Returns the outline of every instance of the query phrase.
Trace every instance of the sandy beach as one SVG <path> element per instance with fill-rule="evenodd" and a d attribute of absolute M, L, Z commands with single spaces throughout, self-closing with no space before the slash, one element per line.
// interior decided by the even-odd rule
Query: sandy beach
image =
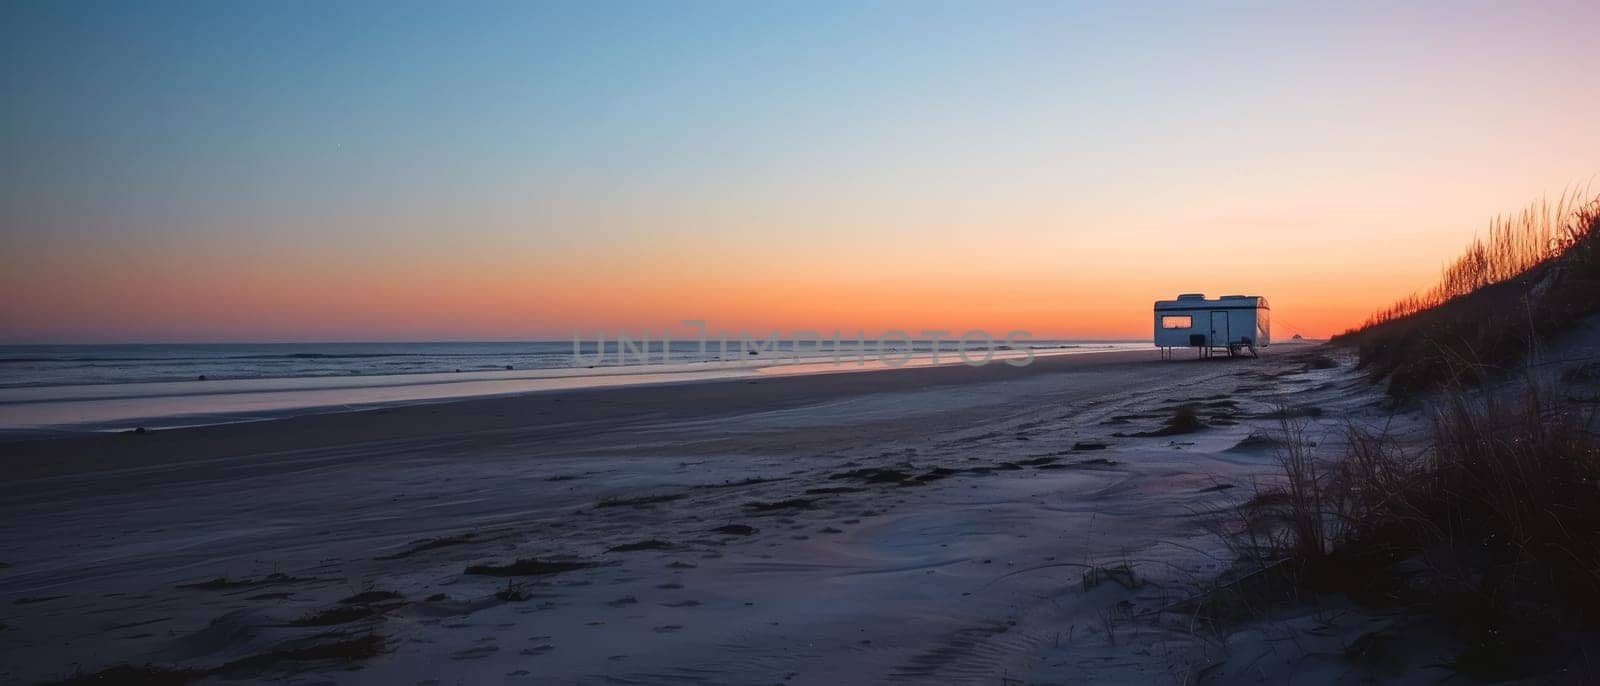
<path fill-rule="evenodd" d="M 0 2 L 0 147 L 6 159 L 0 214 L 0 686 L 377 685 L 1317 684 L 1600 683 L 1600 197 L 1596 164 L 1600 2 L 1454 3 L 744 3 L 41 2 Z"/>
<path fill-rule="evenodd" d="M 1138 619 L 1184 597 L 1231 562 L 1202 517 L 1270 478 L 1274 456 L 1258 435 L 1277 424 L 1263 415 L 1284 404 L 1317 404 L 1328 427 L 1373 400 L 1345 369 L 1312 369 L 1291 343 L 1258 360 L 1159 360 L 1157 351 L 1042 358 L 1030 366 L 948 367 L 537 394 L 135 434 L 94 435 L 0 444 L 4 678 L 9 684 L 48 681 L 122 665 L 153 665 L 209 679 L 251 677 L 294 683 L 773 683 L 1183 680 L 1228 660 L 1214 641 Z M 1174 406 L 1196 403 L 1207 425 L 1192 434 L 1159 435 Z"/>

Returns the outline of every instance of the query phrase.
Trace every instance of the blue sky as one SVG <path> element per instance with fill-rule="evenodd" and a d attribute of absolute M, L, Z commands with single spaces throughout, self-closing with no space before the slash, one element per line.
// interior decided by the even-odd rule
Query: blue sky
<path fill-rule="evenodd" d="M 129 292 L 206 312 L 228 307 L 199 294 L 232 264 L 256 281 L 324 279 L 328 298 L 354 287 L 329 275 L 361 274 L 360 291 L 421 278 L 470 300 L 467 275 L 524 271 L 569 280 L 646 273 L 706 289 L 750 287 L 771 274 L 807 286 L 807 264 L 915 278 L 959 271 L 1025 291 L 1081 292 L 1089 282 L 1051 274 L 1085 252 L 1106 256 L 1100 270 L 1147 271 L 1138 249 L 1213 225 L 1271 227 L 1270 256 L 1248 266 L 1254 283 L 1284 282 L 1292 305 L 1355 260 L 1372 261 L 1360 302 L 1304 301 L 1321 320 L 1352 316 L 1421 283 L 1486 217 L 1595 173 L 1594 41 L 1595 4 L 1269 5 L 1002 3 L 8 3 L 3 9 L 0 148 L 8 162 L 0 205 L 18 283 L 76 278 L 74 293 L 14 306 L 15 338 L 260 337 L 271 330 L 219 330 L 169 314 L 142 329 L 129 321 L 94 327 Z M 514 322 L 474 321 L 460 336 L 562 332 L 581 302 L 523 302 Z M 452 328 L 405 330 L 357 318 L 335 336 L 452 335 Z M 198 288 L 187 298 L 138 273 L 189 270 Z M 1259 266 L 1305 255 L 1298 272 L 1324 275 L 1315 285 Z M 1115 297 L 1138 302 L 1168 281 L 1147 277 Z M 971 260 L 973 235 L 1005 237 L 982 261 Z M 676 318 L 603 304 L 633 323 Z M 1205 280 L 1205 269 L 1172 266 L 1173 284 Z M 1370 243 L 1393 234 L 1399 223 L 1407 238 L 1375 257 Z M 722 279 L 682 273 L 704 263 L 731 265 Z M 755 310 L 713 301 L 735 319 Z M 1161 253 L 1155 265 L 1182 265 L 1183 255 Z M 309 324 L 291 336 L 325 335 Z"/>

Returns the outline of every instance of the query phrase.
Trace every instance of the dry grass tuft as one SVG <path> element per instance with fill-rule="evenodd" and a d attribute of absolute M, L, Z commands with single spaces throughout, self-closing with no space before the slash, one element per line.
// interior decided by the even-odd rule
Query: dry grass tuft
<path fill-rule="evenodd" d="M 1349 427 L 1344 457 L 1327 470 L 1301 448 L 1307 444 L 1287 419 L 1280 462 L 1285 478 L 1281 490 L 1262 494 L 1250 507 L 1275 513 L 1282 536 L 1266 549 L 1293 560 L 1301 587 L 1314 591 L 1345 593 L 1359 602 L 1378 606 L 1403 605 L 1425 609 L 1456 627 L 1466 648 L 1452 666 L 1477 678 L 1512 679 L 1537 671 L 1531 660 L 1546 638 L 1561 630 L 1600 630 L 1600 440 L 1590 430 L 1596 418 L 1575 412 L 1570 404 L 1549 399 L 1535 387 L 1510 398 L 1459 391 L 1444 396 L 1432 409 L 1427 445 L 1421 451 L 1406 451 L 1387 436 Z"/>
<path fill-rule="evenodd" d="M 1174 408 L 1173 414 L 1160 428 L 1149 431 L 1129 433 L 1118 432 L 1112 435 L 1118 437 L 1163 437 L 1190 434 L 1198 432 L 1207 428 L 1207 424 L 1200 418 L 1198 405 L 1194 403 L 1185 403 Z"/>
<path fill-rule="evenodd" d="M 1595 230 L 1595 220 L 1600 207 L 1600 197 L 1591 199 L 1583 189 L 1565 191 L 1553 204 L 1546 198 L 1534 202 L 1517 214 L 1496 216 L 1489 223 L 1487 235 L 1474 238 L 1462 255 L 1443 268 L 1439 283 L 1427 291 L 1409 296 L 1372 315 L 1360 328 L 1364 329 L 1425 311 L 1488 286 L 1513 280 L 1569 249 L 1586 243 Z"/>
<path fill-rule="evenodd" d="M 1568 194 L 1555 204 L 1540 202 L 1516 217 L 1495 219 L 1488 238 L 1475 241 L 1465 254 L 1446 268 L 1439 284 L 1430 292 L 1408 298 L 1377 314 L 1360 328 L 1333 338 L 1337 342 L 1356 346 L 1360 367 L 1388 383 L 1389 394 L 1398 399 L 1412 398 L 1421 392 L 1457 384 L 1476 384 L 1510 370 L 1525 353 L 1538 350 L 1543 340 L 1570 328 L 1583 318 L 1600 313 L 1600 237 L 1600 197 L 1582 203 L 1577 194 Z"/>

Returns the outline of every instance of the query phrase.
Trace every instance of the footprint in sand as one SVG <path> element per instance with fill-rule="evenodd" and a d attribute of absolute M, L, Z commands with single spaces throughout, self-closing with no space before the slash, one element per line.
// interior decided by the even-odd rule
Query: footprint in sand
<path fill-rule="evenodd" d="M 653 627 L 653 631 L 657 633 L 672 633 L 685 628 L 681 625 L 664 625 L 664 626 Z"/>
<path fill-rule="evenodd" d="M 665 607 L 674 608 L 686 608 L 699 606 L 701 603 L 695 600 L 685 600 L 674 602 L 661 604 Z"/>
<path fill-rule="evenodd" d="M 637 598 L 633 596 L 628 596 L 607 602 L 607 605 L 611 607 L 618 608 L 638 604 Z"/>
<path fill-rule="evenodd" d="M 527 656 L 536 656 L 545 654 L 554 650 L 553 644 L 546 643 L 528 648 L 522 649 L 520 653 Z"/>

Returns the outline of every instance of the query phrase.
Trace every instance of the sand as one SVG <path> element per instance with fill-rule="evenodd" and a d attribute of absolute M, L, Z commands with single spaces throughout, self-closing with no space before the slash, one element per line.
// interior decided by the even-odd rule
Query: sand
<path fill-rule="evenodd" d="M 1245 439 L 1278 423 L 1260 416 L 1282 403 L 1313 403 L 1327 411 L 1314 425 L 1328 432 L 1375 400 L 1345 369 L 1309 370 L 1283 345 L 1261 360 L 1160 361 L 1155 351 L 1044 358 L 1029 367 L 950 367 L 537 394 L 148 433 L 87 436 L 0 444 L 0 576 L 6 613 L 0 639 L 6 682 L 30 683 L 127 664 L 206 670 L 210 679 L 252 677 L 321 683 L 769 683 L 1185 681 L 1272 641 L 1243 639 L 1244 649 L 1142 618 L 1184 597 L 1232 565 L 1202 516 L 1272 478 L 1272 450 Z M 1196 433 L 1153 437 L 1181 401 L 1200 403 L 1206 427 Z"/>

